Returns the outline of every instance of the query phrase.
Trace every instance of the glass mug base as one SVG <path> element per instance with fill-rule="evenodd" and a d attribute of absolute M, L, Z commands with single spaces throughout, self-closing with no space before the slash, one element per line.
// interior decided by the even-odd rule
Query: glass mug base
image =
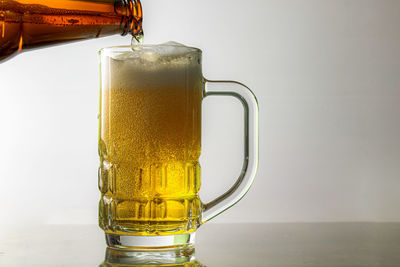
<path fill-rule="evenodd" d="M 145 236 L 123 235 L 106 233 L 105 236 L 108 247 L 116 249 L 139 250 L 150 250 L 159 249 L 164 250 L 177 249 L 190 251 L 190 250 L 194 249 L 195 233 L 173 235 L 153 236 Z"/>
<path fill-rule="evenodd" d="M 147 266 L 147 265 L 154 266 L 179 266 L 175 264 L 178 264 L 184 266 L 194 266 L 192 267 L 203 266 L 195 261 L 194 252 L 194 248 L 192 247 L 184 249 L 175 248 L 159 249 L 141 249 L 131 250 L 111 248 L 109 246 L 106 250 L 106 255 L 104 263 L 100 265 L 100 267 L 121 266 L 120 264 L 123 264 L 123 266 Z"/>

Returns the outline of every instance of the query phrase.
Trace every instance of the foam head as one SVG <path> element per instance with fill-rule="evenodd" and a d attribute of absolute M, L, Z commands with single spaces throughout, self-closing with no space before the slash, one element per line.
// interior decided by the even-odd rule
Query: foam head
<path fill-rule="evenodd" d="M 108 68 L 110 72 L 110 84 L 109 88 L 137 89 L 158 88 L 165 86 L 169 87 L 174 85 L 174 83 L 180 83 L 183 81 L 189 82 L 194 79 L 198 80 L 201 76 L 201 52 L 199 49 L 185 46 L 181 44 L 173 42 L 170 42 L 158 45 L 133 46 L 128 52 L 126 48 L 123 52 L 108 55 Z"/>

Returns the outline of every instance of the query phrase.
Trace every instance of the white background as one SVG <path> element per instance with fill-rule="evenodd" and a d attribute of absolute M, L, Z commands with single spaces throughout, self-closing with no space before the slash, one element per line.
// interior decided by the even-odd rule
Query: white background
<path fill-rule="evenodd" d="M 158 43 L 172 40 L 202 48 L 204 76 L 210 79 L 235 79 L 248 85 L 258 97 L 260 109 L 260 161 L 258 174 L 251 190 L 239 204 L 217 218 L 214 222 L 378 221 L 400 221 L 400 15 L 400 1 L 340 0 L 329 1 L 311 0 L 302 1 L 176 0 L 143 0 L 145 21 L 146 43 Z M 100 195 L 97 188 L 97 136 L 98 90 L 99 84 L 97 51 L 102 47 L 130 43 L 130 37 L 113 36 L 106 38 L 87 41 L 24 53 L 0 65 L 0 224 L 97 223 L 97 203 Z M 213 98 L 205 100 L 203 108 L 202 200 L 208 201 L 225 191 L 239 174 L 242 160 L 242 110 L 240 104 L 230 99 Z"/>

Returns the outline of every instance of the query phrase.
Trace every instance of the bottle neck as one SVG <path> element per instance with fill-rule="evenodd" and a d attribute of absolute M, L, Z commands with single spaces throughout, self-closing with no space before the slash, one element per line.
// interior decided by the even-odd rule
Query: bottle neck
<path fill-rule="evenodd" d="M 116 0 L 114 6 L 115 11 L 117 14 L 122 16 L 121 23 L 121 27 L 122 31 L 121 35 L 131 34 L 133 36 L 139 36 L 143 35 L 142 22 L 143 15 L 140 0 Z"/>

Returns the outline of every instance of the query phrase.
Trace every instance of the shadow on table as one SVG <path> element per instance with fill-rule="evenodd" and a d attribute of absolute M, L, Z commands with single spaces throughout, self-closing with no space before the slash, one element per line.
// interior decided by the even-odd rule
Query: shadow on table
<path fill-rule="evenodd" d="M 105 254 L 105 259 L 103 263 L 101 263 L 99 267 L 113 267 L 156 266 L 181 267 L 207 267 L 196 260 L 195 261 L 194 249 L 183 250 L 155 250 L 127 251 L 109 248 L 107 248 Z"/>

